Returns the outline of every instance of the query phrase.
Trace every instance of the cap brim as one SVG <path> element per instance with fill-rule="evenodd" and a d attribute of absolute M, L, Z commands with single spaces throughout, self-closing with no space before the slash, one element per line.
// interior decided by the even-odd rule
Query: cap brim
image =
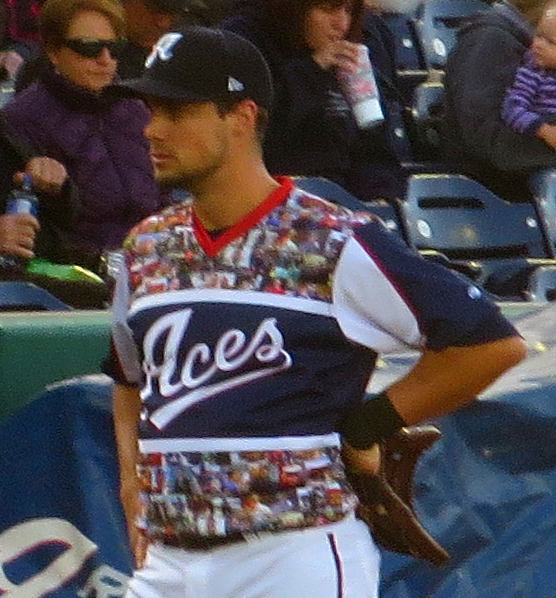
<path fill-rule="evenodd" d="M 149 97 L 187 102 L 194 102 L 215 101 L 211 98 L 203 97 L 199 95 L 188 93 L 182 88 L 148 78 L 144 78 L 132 79 L 108 86 L 110 92 L 119 96 L 130 97 Z"/>

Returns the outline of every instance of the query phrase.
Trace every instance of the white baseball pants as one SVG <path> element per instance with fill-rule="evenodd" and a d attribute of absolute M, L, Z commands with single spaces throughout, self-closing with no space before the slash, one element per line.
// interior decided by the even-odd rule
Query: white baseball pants
<path fill-rule="evenodd" d="M 144 567 L 133 574 L 125 598 L 378 598 L 380 554 L 363 522 L 351 518 L 342 522 L 300 531 L 284 532 L 247 542 L 242 542 L 205 551 L 192 551 L 158 545 L 150 546 Z"/>

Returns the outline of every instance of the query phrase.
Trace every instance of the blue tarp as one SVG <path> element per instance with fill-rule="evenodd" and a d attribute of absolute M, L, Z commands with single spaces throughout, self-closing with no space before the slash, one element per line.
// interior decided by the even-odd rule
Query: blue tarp
<path fill-rule="evenodd" d="M 416 472 L 415 505 L 429 531 L 451 552 L 451 565 L 438 569 L 412 559 L 389 553 L 383 555 L 382 598 L 556 598 L 556 569 L 551 566 L 556 547 L 556 378 L 554 371 L 556 354 L 556 306 L 520 308 L 510 314 L 529 343 L 530 357 L 496 384 L 480 401 L 437 422 L 444 436 L 422 459 Z M 0 595 L 12 598 L 121 598 L 131 563 L 118 496 L 118 476 L 110 408 L 110 382 L 100 375 L 67 382 L 48 390 L 5 422 L 0 431 L 0 465 L 4 473 L 0 481 Z M 414 355 L 388 356 L 377 371 L 374 384 L 385 386 L 411 366 Z"/>
<path fill-rule="evenodd" d="M 60 384 L 45 392 L 37 399 L 6 420 L 0 431 L 0 521 L 0 595 L 9 598 L 38 598 L 44 596 L 55 598 L 117 598 L 122 596 L 131 568 L 131 555 L 127 545 L 123 515 L 118 499 L 118 474 L 111 408 L 111 383 L 104 376 L 92 376 Z"/>
<path fill-rule="evenodd" d="M 443 432 L 443 438 L 422 458 L 416 473 L 415 504 L 425 526 L 452 554 L 452 563 L 447 567 L 437 569 L 410 558 L 389 554 L 384 555 L 382 598 L 556 598 L 556 569 L 551 566 L 556 545 L 556 305 L 509 313 L 529 346 L 529 358 L 497 382 L 478 402 L 436 422 Z M 387 358 L 387 366 L 378 374 L 383 384 L 409 366 L 407 356 Z"/>

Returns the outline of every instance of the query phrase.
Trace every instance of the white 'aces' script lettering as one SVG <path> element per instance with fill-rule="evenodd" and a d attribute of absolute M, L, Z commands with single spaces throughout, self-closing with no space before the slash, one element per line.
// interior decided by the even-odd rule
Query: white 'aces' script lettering
<path fill-rule="evenodd" d="M 164 397 L 178 397 L 151 413 L 150 420 L 160 430 L 193 404 L 225 391 L 291 367 L 292 358 L 284 348 L 284 340 L 274 318 L 265 318 L 250 339 L 240 329 L 228 329 L 220 336 L 213 349 L 205 343 L 196 343 L 188 350 L 182 363 L 178 363 L 179 348 L 184 341 L 193 313 L 193 309 L 187 308 L 161 317 L 148 329 L 143 342 L 144 359 L 143 366 L 146 377 L 145 384 L 141 391 L 141 399 L 146 400 L 153 394 L 154 382 L 158 380 L 158 393 Z M 233 373 L 254 358 L 260 364 L 259 368 L 233 375 Z M 161 364 L 156 362 L 155 351 L 164 336 Z M 223 380 L 210 382 L 218 372 L 228 372 L 232 374 Z"/>

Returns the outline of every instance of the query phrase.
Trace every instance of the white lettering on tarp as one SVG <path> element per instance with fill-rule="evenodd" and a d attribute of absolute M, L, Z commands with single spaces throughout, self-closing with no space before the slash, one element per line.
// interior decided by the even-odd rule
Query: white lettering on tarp
<path fill-rule="evenodd" d="M 205 343 L 196 343 L 188 351 L 181 366 L 178 362 L 179 349 L 184 341 L 194 311 L 189 308 L 160 317 L 149 329 L 144 339 L 143 346 L 144 357 L 143 366 L 146 376 L 145 384 L 141 391 L 143 401 L 154 394 L 154 381 L 158 379 L 158 390 L 161 396 L 168 398 L 181 394 L 178 398 L 154 412 L 150 419 L 157 427 L 162 428 L 178 415 L 193 404 L 240 385 L 291 367 L 292 358 L 284 348 L 284 340 L 274 317 L 262 320 L 250 341 L 242 330 L 229 328 L 219 337 L 213 350 Z M 244 372 L 215 383 L 210 384 L 211 379 L 219 372 L 231 373 L 242 367 L 253 358 L 262 366 L 250 372 Z M 165 340 L 160 363 L 156 363 L 155 350 L 164 336 Z M 179 370 L 179 381 L 175 378 Z"/>
<path fill-rule="evenodd" d="M 10 528 L 0 534 L 0 594 L 9 598 L 39 598 L 63 586 L 68 580 L 79 572 L 88 558 L 98 550 L 97 546 L 68 521 L 56 518 L 43 518 L 25 521 Z M 19 584 L 14 584 L 7 578 L 4 568 L 6 564 L 30 553 L 38 548 L 49 544 L 54 545 L 63 545 L 68 548 L 44 568 Z"/>
<path fill-rule="evenodd" d="M 81 590 L 76 593 L 79 598 L 120 598 L 124 596 L 129 581 L 129 577 L 107 565 L 102 565 L 91 573 L 86 583 Z"/>
<path fill-rule="evenodd" d="M 40 598 L 63 587 L 66 582 L 80 572 L 87 560 L 98 550 L 97 546 L 68 521 L 57 518 L 42 518 L 29 520 L 11 527 L 0 534 L 0 596 L 10 598 Z M 75 593 L 80 598 L 123 598 L 130 577 L 107 565 L 101 565 L 90 574 L 84 586 Z M 8 579 L 4 570 L 4 565 L 31 554 L 34 550 L 50 544 L 67 547 L 65 551 L 46 567 L 19 584 L 15 584 Z"/>

